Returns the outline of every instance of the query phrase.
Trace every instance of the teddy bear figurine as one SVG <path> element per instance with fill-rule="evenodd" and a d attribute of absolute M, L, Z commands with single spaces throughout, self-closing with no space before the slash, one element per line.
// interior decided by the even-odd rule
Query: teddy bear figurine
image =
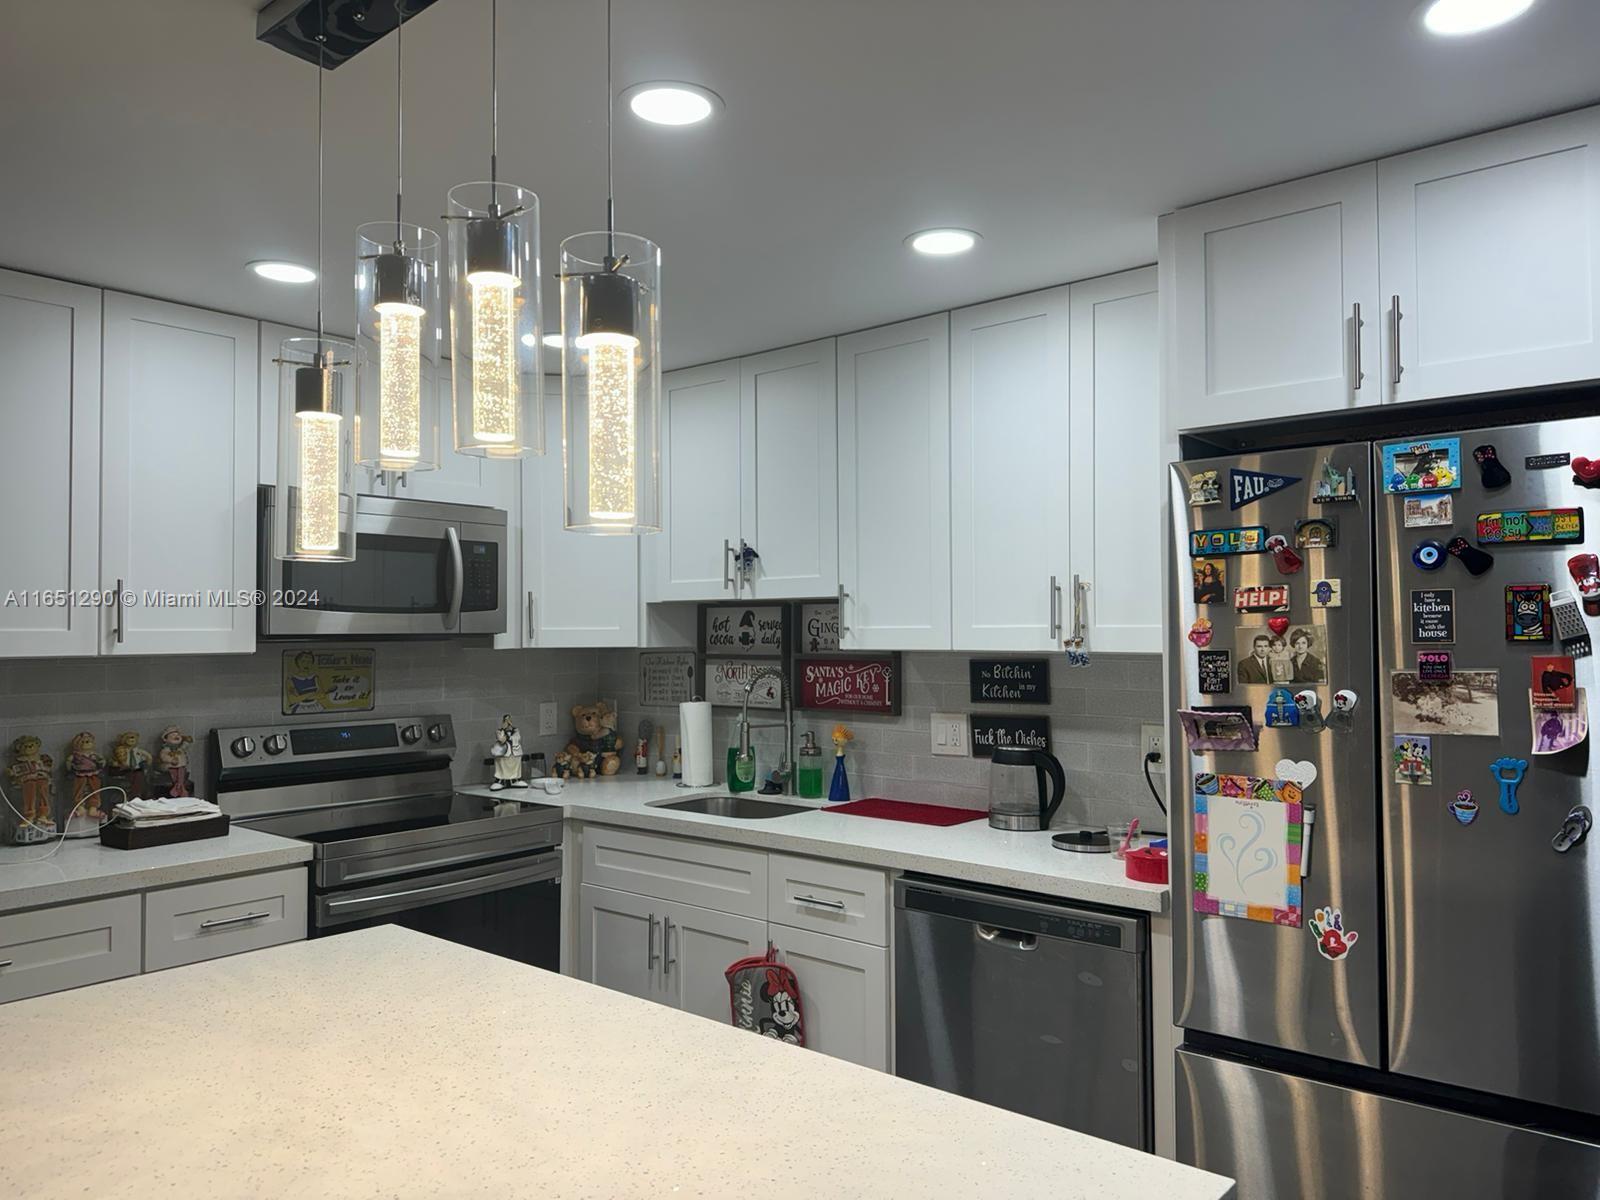
<path fill-rule="evenodd" d="M 53 759 L 42 751 L 42 740 L 33 734 L 16 737 L 11 746 L 12 761 L 7 770 L 8 779 L 21 793 L 20 821 L 13 837 L 19 845 L 49 840 L 56 834 L 56 827 L 52 811 L 52 793 Z"/>
<path fill-rule="evenodd" d="M 616 733 L 617 713 L 611 706 L 603 702 L 575 705 L 571 710 L 575 732 L 564 751 L 571 761 L 573 778 L 588 778 L 597 773 L 602 776 L 616 775 L 621 765 L 621 737 Z"/>

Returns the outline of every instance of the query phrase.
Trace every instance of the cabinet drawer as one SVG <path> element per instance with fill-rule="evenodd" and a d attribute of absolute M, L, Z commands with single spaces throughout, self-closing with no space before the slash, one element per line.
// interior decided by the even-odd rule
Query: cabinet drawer
<path fill-rule="evenodd" d="M 141 968 L 140 933 L 140 896 L 125 895 L 0 917 L 0 1002 L 6 1002 L 138 974 Z"/>
<path fill-rule="evenodd" d="M 768 918 L 773 922 L 881 946 L 888 945 L 888 887 L 886 873 L 875 869 L 773 853 L 768 856 Z"/>
<path fill-rule="evenodd" d="M 640 895 L 678 901 L 719 912 L 766 919 L 767 912 L 767 855 L 763 852 L 669 836 L 639 833 L 629 830 L 590 826 L 584 831 L 582 881 Z"/>
<path fill-rule="evenodd" d="M 144 970 L 153 971 L 304 939 L 306 935 L 308 876 L 305 868 L 290 869 L 228 878 L 148 892 L 145 897 Z"/>

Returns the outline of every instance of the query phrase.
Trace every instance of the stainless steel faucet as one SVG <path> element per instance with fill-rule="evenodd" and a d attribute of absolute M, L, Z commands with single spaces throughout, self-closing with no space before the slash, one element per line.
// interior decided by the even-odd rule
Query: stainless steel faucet
<path fill-rule="evenodd" d="M 777 678 L 783 699 L 785 740 L 784 755 L 777 772 L 782 788 L 782 794 L 795 795 L 794 733 L 792 704 L 789 686 L 782 670 L 776 667 L 768 667 L 755 674 L 745 686 L 743 703 L 739 725 L 739 743 L 738 762 L 749 763 L 753 757 L 750 735 L 752 729 L 780 727 L 776 722 L 766 722 L 752 725 L 749 718 L 749 706 L 751 695 L 758 684 L 768 678 Z"/>

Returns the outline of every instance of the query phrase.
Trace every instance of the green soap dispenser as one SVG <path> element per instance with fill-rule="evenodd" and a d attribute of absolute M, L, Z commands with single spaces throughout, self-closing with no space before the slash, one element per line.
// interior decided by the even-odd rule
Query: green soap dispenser
<path fill-rule="evenodd" d="M 727 780 L 727 788 L 730 793 L 739 793 L 751 791 L 754 786 L 756 770 L 753 746 L 748 757 L 741 757 L 739 747 L 735 745 L 728 748 L 726 776 Z"/>
<path fill-rule="evenodd" d="M 820 799 L 823 794 L 823 763 L 822 752 L 815 742 L 814 734 L 806 730 L 802 735 L 803 741 L 797 755 L 798 760 L 796 780 L 797 793 L 801 798 Z"/>

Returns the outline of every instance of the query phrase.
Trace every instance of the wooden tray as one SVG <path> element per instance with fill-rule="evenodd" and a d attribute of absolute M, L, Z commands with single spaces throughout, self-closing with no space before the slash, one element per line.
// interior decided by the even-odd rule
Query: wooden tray
<path fill-rule="evenodd" d="M 227 836 L 229 829 L 229 816 L 225 813 L 201 820 L 176 822 L 168 825 L 150 828 L 143 828 L 124 825 L 114 821 L 101 826 L 99 832 L 100 842 L 107 847 L 127 850 L 148 848 L 216 837 Z"/>

